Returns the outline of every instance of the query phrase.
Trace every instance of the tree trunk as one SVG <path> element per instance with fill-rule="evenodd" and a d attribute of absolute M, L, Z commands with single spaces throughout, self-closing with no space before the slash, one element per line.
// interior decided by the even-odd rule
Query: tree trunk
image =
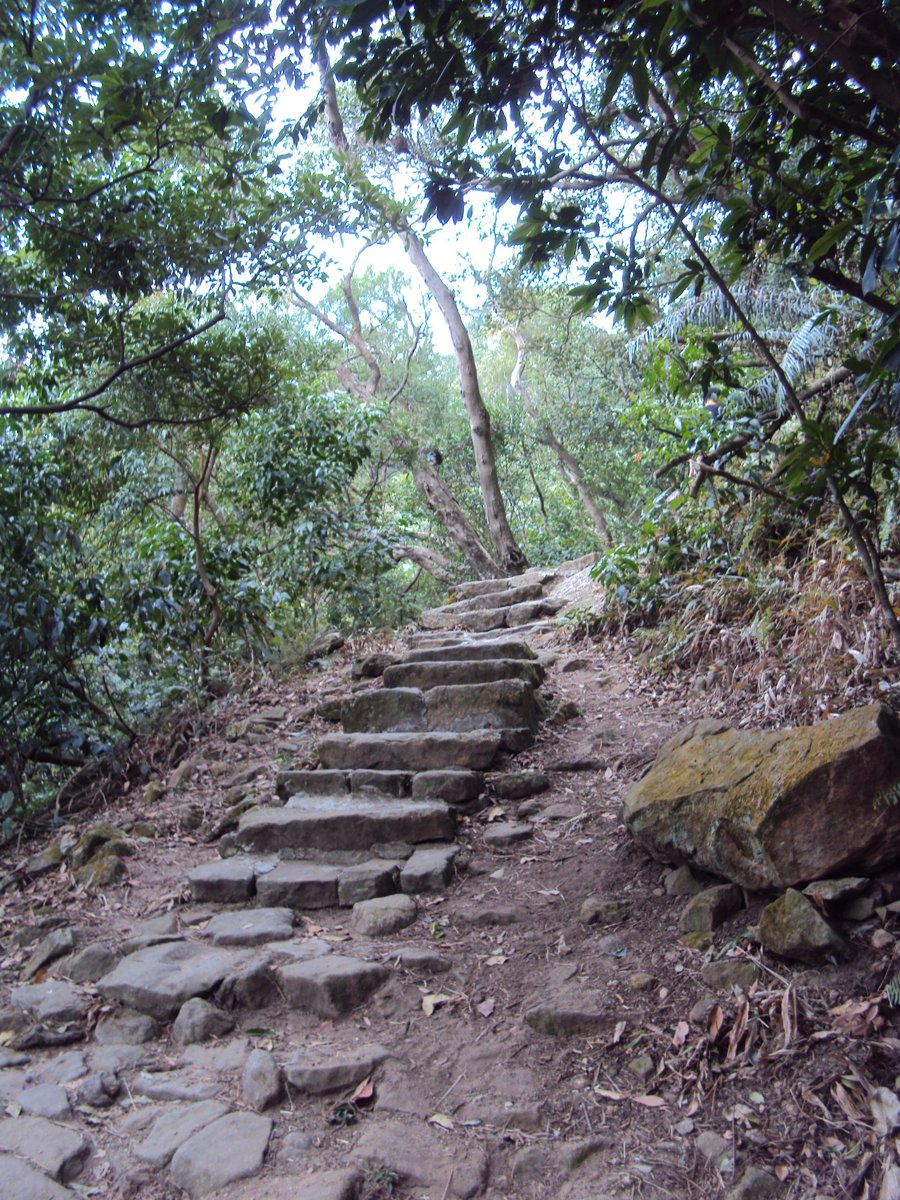
<path fill-rule="evenodd" d="M 408 227 L 400 233 L 408 257 L 419 273 L 438 306 L 448 327 L 456 356 L 461 394 L 467 413 L 486 520 L 500 565 L 506 574 L 518 574 L 528 568 L 527 559 L 517 544 L 508 523 L 505 506 L 499 483 L 491 433 L 490 417 L 481 395 L 476 364 L 470 338 L 453 294 L 428 259 L 416 234 Z"/>
<path fill-rule="evenodd" d="M 453 542 L 460 551 L 478 578 L 494 578 L 502 575 L 503 571 L 488 553 L 477 533 L 444 481 L 435 469 L 426 463 L 420 462 L 413 469 L 413 477 L 417 488 L 430 508 L 434 511 Z"/>

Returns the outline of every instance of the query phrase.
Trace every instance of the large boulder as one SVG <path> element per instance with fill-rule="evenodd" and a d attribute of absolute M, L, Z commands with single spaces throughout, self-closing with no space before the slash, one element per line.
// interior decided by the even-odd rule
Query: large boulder
<path fill-rule="evenodd" d="M 875 703 L 813 726 L 775 731 L 736 730 L 721 722 L 706 719 L 687 727 L 663 746 L 650 770 L 627 792 L 621 816 L 635 839 L 655 857 L 670 862 L 688 862 L 753 890 L 779 890 L 855 871 L 866 876 L 900 860 L 900 804 L 889 802 L 900 781 L 900 720 L 888 709 Z"/>

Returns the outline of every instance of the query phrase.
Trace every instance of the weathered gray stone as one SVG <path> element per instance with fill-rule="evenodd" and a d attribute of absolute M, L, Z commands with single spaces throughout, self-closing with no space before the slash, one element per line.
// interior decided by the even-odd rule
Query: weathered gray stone
<path fill-rule="evenodd" d="M 353 677 L 358 679 L 367 678 L 377 678 L 383 675 L 386 669 L 399 661 L 398 656 L 389 652 L 374 652 L 354 661 L 351 666 L 351 673 Z"/>
<path fill-rule="evenodd" d="M 350 788 L 352 794 L 356 795 L 406 797 L 410 795 L 412 775 L 407 771 L 358 769 L 349 772 Z"/>
<path fill-rule="evenodd" d="M 487 642 L 469 642 L 457 643 L 445 646 L 413 649 L 405 657 L 404 663 L 476 661 L 499 659 L 513 659 L 531 661 L 536 659 L 535 653 L 525 642 L 515 639 L 505 639 Z"/>
<path fill-rule="evenodd" d="M 870 874 L 900 859 L 900 805 L 879 802 L 900 779 L 900 720 L 889 710 L 876 703 L 810 727 L 772 731 L 731 729 L 721 722 L 707 720 L 688 727 L 664 746 L 652 768 L 627 792 L 622 816 L 635 839 L 653 855 L 671 861 L 687 861 L 752 889 L 775 890 L 851 873 Z"/>
<path fill-rule="evenodd" d="M 79 1084 L 76 1095 L 77 1103 L 96 1108 L 106 1108 L 112 1106 L 122 1091 L 122 1085 L 116 1073 L 103 1071 L 89 1075 Z"/>
<path fill-rule="evenodd" d="M 122 829 L 109 823 L 98 823 L 86 830 L 72 850 L 70 856 L 70 863 L 76 869 L 84 866 L 99 853 L 133 853 L 133 846 Z"/>
<path fill-rule="evenodd" d="M 22 1116 L 14 1119 L 0 1120 L 0 1150 L 26 1158 L 56 1180 L 67 1182 L 79 1174 L 91 1148 L 87 1139 L 74 1130 L 36 1116 Z"/>
<path fill-rule="evenodd" d="M 767 949 L 784 958 L 815 964 L 831 953 L 843 957 L 849 953 L 848 945 L 841 936 L 820 914 L 813 903 L 799 891 L 788 889 L 782 897 L 766 906 L 760 915 L 759 926 L 759 940 Z"/>
<path fill-rule="evenodd" d="M 534 687 L 539 686 L 544 677 L 544 670 L 538 663 L 524 659 L 489 658 L 469 661 L 444 661 L 436 660 L 417 662 L 406 662 L 392 667 L 385 673 L 384 680 L 385 687 L 412 687 L 427 691 L 437 686 L 446 686 L 487 683 L 510 679 L 518 679 Z"/>
<path fill-rule="evenodd" d="M 205 934 L 215 946 L 226 946 L 258 945 L 292 937 L 294 915 L 289 907 L 265 907 L 218 914 L 206 925 Z M 270 877 L 264 875 L 260 880 L 261 885 Z"/>
<path fill-rule="evenodd" d="M 741 888 L 731 883 L 710 888 L 695 895 L 683 911 L 679 920 L 679 926 L 683 933 L 706 932 L 718 928 L 725 920 L 744 907 L 744 898 Z"/>
<path fill-rule="evenodd" d="M 22 968 L 21 976 L 26 981 L 33 978 L 39 970 L 66 954 L 71 953 L 75 947 L 75 940 L 74 931 L 69 927 L 64 927 L 53 931 L 41 941 L 37 948 Z"/>
<path fill-rule="evenodd" d="M 277 989 L 272 964 L 272 949 L 281 946 L 290 946 L 291 942 L 283 941 L 269 945 L 265 959 L 256 958 L 240 963 L 222 979 L 214 994 L 215 1002 L 222 1008 L 230 1011 L 236 1009 L 259 1009 L 277 1000 Z"/>
<path fill-rule="evenodd" d="M 734 987 L 739 987 L 744 990 L 748 990 L 757 979 L 757 969 L 752 962 L 733 959 L 724 959 L 706 964 L 701 968 L 701 978 L 708 987 L 717 990 Z"/>
<path fill-rule="evenodd" d="M 350 924 L 356 932 L 364 936 L 373 937 L 386 936 L 399 931 L 414 922 L 418 911 L 414 900 L 408 895 L 396 894 L 359 902 L 354 905 Z"/>
<path fill-rule="evenodd" d="M 81 1051 L 69 1050 L 57 1054 L 45 1062 L 35 1071 L 36 1082 L 60 1084 L 70 1083 L 79 1078 L 87 1071 L 85 1055 Z"/>
<path fill-rule="evenodd" d="M 97 982 L 97 989 L 106 1000 L 114 1000 L 161 1020 L 173 1017 L 186 1000 L 211 993 L 238 965 L 247 962 L 249 951 L 236 951 L 183 942 L 151 947 L 124 958 L 112 972 Z"/>
<path fill-rule="evenodd" d="M 342 725 L 345 733 L 411 732 L 422 731 L 429 728 L 424 697 L 420 690 L 411 688 L 384 688 L 363 693 L 342 705 Z"/>
<path fill-rule="evenodd" d="M 854 877 L 847 878 L 819 880 L 811 883 L 802 889 L 804 895 L 811 897 L 818 897 L 830 908 L 837 906 L 861 896 L 871 886 L 871 882 L 868 878 Z"/>
<path fill-rule="evenodd" d="M 257 892 L 260 903 L 270 906 L 284 906 L 285 910 L 329 907 L 337 904 L 339 869 L 335 866 L 297 861 L 281 862 L 273 871 L 259 877 L 257 881 Z M 273 810 L 279 812 L 288 810 Z"/>
<path fill-rule="evenodd" d="M 99 943 L 91 943 L 73 955 L 67 962 L 60 967 L 60 973 L 75 983 L 92 983 L 113 969 L 119 957 L 107 947 Z"/>
<path fill-rule="evenodd" d="M 64 1120 L 71 1116 L 71 1108 L 67 1092 L 62 1086 L 53 1084 L 38 1084 L 19 1093 L 15 1100 L 26 1115 L 41 1117 L 51 1120 Z"/>
<path fill-rule="evenodd" d="M 593 894 L 583 901 L 579 911 L 579 919 L 583 924 L 590 925 L 596 924 L 607 925 L 618 924 L 628 918 L 630 906 L 627 901 L 601 897 Z"/>
<path fill-rule="evenodd" d="M 49 1179 L 46 1175 L 27 1164 L 9 1155 L 0 1155 L 0 1194 L 7 1200 L 72 1200 L 72 1192 Z"/>
<path fill-rule="evenodd" d="M 196 1133 L 181 1145 L 172 1158 L 170 1171 L 173 1182 L 188 1192 L 192 1200 L 209 1194 L 234 1182 L 254 1175 L 261 1170 L 272 1128 L 271 1120 L 257 1114 L 243 1113 L 231 1113 L 218 1119 Z"/>
<path fill-rule="evenodd" d="M 202 1042 L 224 1035 L 234 1028 L 234 1020 L 215 1006 L 197 996 L 186 1001 L 181 1007 L 172 1028 L 172 1038 L 178 1044 L 185 1045 Z"/>
<path fill-rule="evenodd" d="M 335 770 L 282 770 L 276 774 L 276 793 L 283 800 L 287 800 L 296 795 L 344 795 L 350 790 L 347 772 Z"/>
<path fill-rule="evenodd" d="M 188 873 L 188 881 L 193 899 L 198 902 L 229 903 L 238 903 L 249 899 L 254 895 L 255 885 L 255 864 L 252 859 L 243 857 L 233 857 L 225 860 L 216 860 L 197 867 Z"/>
<path fill-rule="evenodd" d="M 445 686 L 436 686 L 424 694 L 427 711 L 427 727 L 433 730 L 447 730 L 460 732 L 490 729 L 537 728 L 538 717 L 533 688 L 522 680 L 508 679 L 489 683 Z"/>
<path fill-rule="evenodd" d="M 426 978 L 436 974 L 446 973 L 452 967 L 452 960 L 432 950 L 425 950 L 408 947 L 402 947 L 391 956 L 391 961 L 404 970 L 408 971 L 420 978 Z"/>
<path fill-rule="evenodd" d="M 588 1035 L 609 1032 L 613 1027 L 618 1015 L 615 1010 L 610 1010 L 608 998 L 603 992 L 571 986 L 533 1002 L 525 1008 L 524 1020 L 537 1031 L 554 1036 Z"/>
<path fill-rule="evenodd" d="M 416 800 L 441 800 L 455 806 L 466 805 L 478 799 L 484 789 L 484 775 L 480 772 L 465 770 L 430 770 L 417 773 L 412 779 L 412 797 Z"/>
<path fill-rule="evenodd" d="M 773 1200 L 779 1194 L 779 1187 L 775 1178 L 766 1172 L 754 1167 L 748 1167 L 743 1173 L 740 1180 L 728 1193 L 726 1200 Z"/>
<path fill-rule="evenodd" d="M 553 616 L 565 606 L 566 600 L 557 598 L 548 597 L 538 600 L 520 603 L 510 607 L 507 613 L 507 626 L 511 628 L 528 624 L 542 617 Z"/>
<path fill-rule="evenodd" d="M 446 608 L 423 610 L 419 615 L 419 623 L 423 628 L 432 630 L 447 629 L 460 629 L 481 632 L 505 627 L 508 609 L 503 607 L 470 612 L 456 611 Z"/>
<path fill-rule="evenodd" d="M 686 863 L 666 873 L 664 884 L 666 893 L 671 896 L 688 896 L 695 895 L 702 890 L 702 886 L 691 869 Z"/>
<path fill-rule="evenodd" d="M 363 863 L 342 868 L 338 881 L 338 904 L 343 907 L 349 907 L 360 901 L 391 894 L 397 890 L 399 868 L 397 863 L 377 858 Z"/>
<path fill-rule="evenodd" d="M 285 1077 L 292 1088 L 304 1094 L 319 1095 L 350 1088 L 370 1075 L 389 1055 L 389 1051 L 379 1044 L 365 1044 L 332 1056 L 324 1052 L 299 1054 L 284 1065 Z"/>
<path fill-rule="evenodd" d="M 453 873 L 453 865 L 460 848 L 455 844 L 422 845 L 417 848 L 400 873 L 400 886 L 403 893 L 414 894 L 441 890 L 451 880 Z"/>
<path fill-rule="evenodd" d="M 532 824 L 500 822 L 486 826 L 484 834 L 484 841 L 487 846 L 494 849 L 504 849 L 531 838 L 535 834 Z"/>
<path fill-rule="evenodd" d="M 278 969 L 278 977 L 286 999 L 293 1007 L 309 1010 L 324 1018 L 331 1018 L 343 1015 L 367 1001 L 387 979 L 388 971 L 381 965 L 346 956 L 334 954 L 307 962 L 293 963 Z"/>
<path fill-rule="evenodd" d="M 733 1172 L 734 1164 L 735 1148 L 733 1142 L 728 1141 L 718 1134 L 711 1130 L 704 1130 L 698 1135 L 696 1142 L 697 1150 L 717 1171 L 728 1174 Z"/>
<path fill-rule="evenodd" d="M 28 857 L 25 866 L 25 873 L 30 878 L 37 878 L 57 868 L 63 863 L 64 855 L 59 842 L 53 842 L 42 851 Z"/>
<path fill-rule="evenodd" d="M 47 980 L 41 983 L 21 985 L 13 988 L 10 994 L 10 1003 L 16 1008 L 30 1013 L 40 1021 L 55 1023 L 78 1022 L 86 1016 L 90 1003 L 88 997 L 80 990 L 67 981 L 61 980 Z"/>
<path fill-rule="evenodd" d="M 262 1112 L 281 1099 L 284 1090 L 282 1076 L 274 1057 L 270 1052 L 257 1048 L 252 1051 L 247 1060 L 242 1079 L 242 1095 L 245 1102 L 258 1112 Z"/>
<path fill-rule="evenodd" d="M 512 801 L 524 799 L 547 791 L 550 787 L 550 779 L 544 774 L 535 770 L 523 770 L 519 771 L 494 774 L 489 778 L 495 793 L 499 799 Z"/>
<path fill-rule="evenodd" d="M 218 1084 L 212 1080 L 197 1080 L 191 1075 L 176 1070 L 156 1073 L 142 1072 L 136 1081 L 134 1091 L 138 1094 L 153 1100 L 169 1102 L 185 1102 L 189 1104 L 189 1111 L 194 1111 L 194 1102 L 213 1100 L 220 1089 Z M 228 1110 L 223 1106 L 224 1111 Z"/>
<path fill-rule="evenodd" d="M 442 732 L 379 734 L 331 734 L 322 739 L 319 744 L 320 759 L 327 766 L 342 768 L 366 768 L 415 771 L 452 767 L 482 770 L 490 766 L 500 749 L 502 740 L 496 731 L 458 733 Z"/>
<path fill-rule="evenodd" d="M 228 1106 L 220 1101 L 206 1100 L 201 1102 L 178 1104 L 162 1113 L 156 1120 L 146 1138 L 134 1148 L 135 1157 L 156 1167 L 165 1167 L 179 1147 L 197 1132 L 229 1113 Z"/>
<path fill-rule="evenodd" d="M 96 1041 L 102 1045 L 126 1044 L 137 1045 L 149 1042 L 160 1036 L 161 1029 L 157 1021 L 151 1016 L 128 1009 L 124 1009 L 101 1019 L 95 1028 L 94 1035 Z"/>
<path fill-rule="evenodd" d="M 441 802 L 417 802 L 389 798 L 377 799 L 361 796 L 345 797 L 308 797 L 296 806 L 273 809 L 259 808 L 245 815 L 241 820 L 237 836 L 240 844 L 249 849 L 262 850 L 368 850 L 375 843 L 399 840 L 413 843 L 450 839 L 456 827 L 449 808 Z M 266 892 L 266 902 L 274 903 L 271 892 Z M 270 875 L 260 877 L 259 886 L 269 879 Z"/>

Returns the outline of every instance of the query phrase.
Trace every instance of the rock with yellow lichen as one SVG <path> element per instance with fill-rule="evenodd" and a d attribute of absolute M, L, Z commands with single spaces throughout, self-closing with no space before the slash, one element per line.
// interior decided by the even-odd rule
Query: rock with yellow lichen
<path fill-rule="evenodd" d="M 888 802 L 900 791 L 900 721 L 890 709 L 875 703 L 813 726 L 779 730 L 735 730 L 719 720 L 696 721 L 665 744 L 650 769 L 626 794 L 622 816 L 633 837 L 656 858 L 674 863 L 686 862 L 753 890 L 772 891 L 855 872 L 866 876 L 900 861 L 900 804 Z"/>

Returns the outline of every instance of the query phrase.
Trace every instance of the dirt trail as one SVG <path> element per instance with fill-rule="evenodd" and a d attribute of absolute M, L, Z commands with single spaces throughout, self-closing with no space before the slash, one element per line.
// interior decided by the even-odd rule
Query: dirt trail
<path fill-rule="evenodd" d="M 201 1043 L 177 1044 L 170 1026 L 144 1042 L 98 1036 L 114 1009 L 85 982 L 87 1039 L 62 1047 L 0 1050 L 0 1098 L 8 1105 L 0 1133 L 0 1176 L 13 1165 L 7 1196 L 132 1195 L 150 1198 L 215 1194 L 215 1166 L 147 1148 L 161 1116 L 178 1104 L 176 1127 L 200 1104 L 218 1103 L 247 1118 L 221 1129 L 226 1143 L 212 1155 L 243 1154 L 249 1179 L 232 1179 L 220 1194 L 233 1200 L 486 1197 L 490 1200 L 616 1200 L 620 1197 L 860 1197 L 877 1174 L 894 1117 L 873 1118 L 874 1089 L 894 1086 L 900 1043 L 860 1005 L 844 1022 L 828 1009 L 877 990 L 889 976 L 893 937 L 870 947 L 871 928 L 860 928 L 857 957 L 848 965 L 799 970 L 761 959 L 751 933 L 761 903 L 756 899 L 721 928 L 706 952 L 683 945 L 678 921 L 687 898 L 666 892 L 666 870 L 632 844 L 618 818 L 621 796 L 669 735 L 704 713 L 701 700 L 649 680 L 623 653 L 571 644 L 561 629 L 539 625 L 526 636 L 547 670 L 542 701 L 548 720 L 506 769 L 542 772 L 549 786 L 524 800 L 503 800 L 489 790 L 487 807 L 459 818 L 454 876 L 439 891 L 419 893 L 413 923 L 383 938 L 360 934 L 347 907 L 300 911 L 291 943 L 387 965 L 387 979 L 365 1004 L 332 1019 L 294 1007 L 277 988 L 261 1007 L 230 1010 L 235 1029 Z M 160 795 L 127 796 L 101 815 L 133 839 L 126 881 L 86 890 L 65 865 L 2 895 L 2 1003 L 7 1001 L 35 947 L 52 931 L 73 927 L 78 947 L 101 944 L 117 954 L 137 934 L 145 945 L 197 933 L 220 908 L 191 901 L 186 874 L 216 853 L 197 831 L 217 823 L 228 799 L 270 797 L 278 768 L 306 765 L 323 730 L 324 700 L 350 683 L 350 656 L 339 650 L 321 671 L 221 704 L 222 735 L 191 748 L 192 774 Z M 322 1065 L 333 1073 L 349 1061 L 347 1081 L 326 1091 L 293 1086 L 268 1108 L 261 1152 L 246 1064 L 259 1063 Z M 22 1164 L 38 1159 L 35 1139 L 18 1148 L 10 1132 L 31 1112 L 86 1140 L 87 1150 L 33 1178 Z M 755 982 L 744 990 L 706 983 L 700 974 L 713 960 L 755 965 Z M 83 1081 L 105 1071 L 122 1085 L 109 1107 L 91 1105 Z M 491 831 L 507 823 L 532 827 L 526 840 L 491 845 Z M 70 958 L 60 957 L 35 973 L 33 985 L 64 978 Z M 5 1046 L 22 1039 L 15 1009 L 6 1011 Z M 72 1110 L 50 1111 L 62 1088 Z M 357 1066 L 374 1045 L 371 1071 Z M 349 1104 L 364 1077 L 373 1085 Z"/>

